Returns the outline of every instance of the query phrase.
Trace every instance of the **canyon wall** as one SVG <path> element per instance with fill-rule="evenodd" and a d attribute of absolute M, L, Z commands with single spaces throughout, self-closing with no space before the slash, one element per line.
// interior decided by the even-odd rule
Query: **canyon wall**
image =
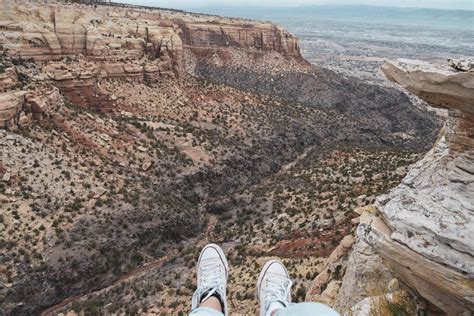
<path fill-rule="evenodd" d="M 369 245 L 370 254 L 382 258 L 373 267 L 387 266 L 396 276 L 428 302 L 448 315 L 472 315 L 474 310 L 474 220 L 474 72 L 458 71 L 446 66 L 417 61 L 397 60 L 385 64 L 382 68 L 387 77 L 435 106 L 449 109 L 449 115 L 444 134 L 440 137 L 435 146 L 422 160 L 415 164 L 400 185 L 377 200 L 377 211 L 372 214 L 364 214 L 358 229 L 358 241 L 349 262 L 359 262 L 358 258 L 368 254 L 359 250 L 361 245 Z M 347 308 L 356 302 L 350 299 L 352 293 L 359 292 L 366 284 L 354 284 L 353 279 L 361 274 L 367 266 L 349 265 L 342 285 L 338 304 L 341 309 Z M 364 294 L 369 297 L 367 289 Z"/>
<path fill-rule="evenodd" d="M 196 48 L 236 47 L 261 51 L 274 52 L 287 56 L 300 57 L 298 39 L 282 28 L 276 25 L 268 23 L 262 23 L 254 21 L 234 20 L 220 21 L 219 18 L 203 21 L 193 21 L 189 23 L 180 23 L 182 34 L 181 38 L 185 47 Z"/>
<path fill-rule="evenodd" d="M 298 59 L 297 63 L 302 61 L 297 38 L 274 24 L 173 11 L 130 6 L 100 6 L 30 2 L 4 1 L 0 17 L 0 50 L 2 71 L 0 75 L 0 126 L 18 125 L 20 116 L 29 115 L 24 105 L 23 94 L 15 91 L 19 89 L 18 72 L 25 82 L 46 82 L 59 89 L 69 102 L 88 107 L 110 107 L 116 100 L 100 92 L 99 85 L 103 79 L 120 79 L 150 83 L 160 80 L 178 79 L 185 76 L 184 49 L 212 55 L 216 51 L 231 49 L 240 49 L 258 54 L 277 53 L 281 58 Z M 34 84 L 27 88 L 34 90 Z"/>
<path fill-rule="evenodd" d="M 80 54 L 96 61 L 111 62 L 137 60 L 145 57 L 149 60 L 159 60 L 162 67 L 169 67 L 164 73 L 171 70 L 177 75 L 182 74 L 182 47 L 197 48 L 215 48 L 236 47 L 248 50 L 271 51 L 287 56 L 300 57 L 298 39 L 287 31 L 274 24 L 241 19 L 225 18 L 214 16 L 130 6 L 100 6 L 43 4 L 10 2 L 6 1 L 4 12 L 0 12 L 0 38 L 7 55 L 38 60 L 59 60 L 65 57 L 76 57 Z"/>

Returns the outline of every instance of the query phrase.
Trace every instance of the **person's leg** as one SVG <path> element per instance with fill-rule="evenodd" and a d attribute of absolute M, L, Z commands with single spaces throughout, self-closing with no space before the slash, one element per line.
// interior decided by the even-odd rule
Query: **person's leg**
<path fill-rule="evenodd" d="M 273 316 L 298 316 L 302 315 L 313 316 L 339 316 L 339 314 L 334 310 L 326 305 L 318 303 L 307 302 L 303 303 L 293 304 L 288 307 L 276 311 Z"/>
<path fill-rule="evenodd" d="M 197 264 L 197 288 L 193 295 L 192 302 L 192 310 L 190 315 L 195 316 L 218 316 L 227 315 L 226 289 L 228 274 L 228 264 L 224 253 L 220 247 L 214 244 L 208 244 L 201 252 Z"/>
<path fill-rule="evenodd" d="M 292 283 L 285 267 L 280 261 L 272 260 L 265 264 L 260 274 L 257 285 L 257 293 L 260 303 L 260 316 L 298 316 L 302 315 L 315 316 L 340 316 L 337 312 L 325 305 L 317 303 L 309 303 L 291 304 L 291 289 Z"/>
<path fill-rule="evenodd" d="M 199 307 L 197 308 L 192 310 L 189 316 L 220 316 L 225 315 L 221 312 L 219 312 L 213 308 L 205 307 Z"/>

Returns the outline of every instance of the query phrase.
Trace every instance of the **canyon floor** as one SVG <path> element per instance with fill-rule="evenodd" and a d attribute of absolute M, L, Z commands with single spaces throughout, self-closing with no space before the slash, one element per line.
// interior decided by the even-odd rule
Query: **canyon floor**
<path fill-rule="evenodd" d="M 75 301 L 63 308 L 94 314 L 103 311 L 133 313 L 150 309 L 168 313 L 189 310 L 191 294 L 195 285 L 194 264 L 204 240 L 221 244 L 229 256 L 232 268 L 229 291 L 232 312 L 251 313 L 256 311 L 255 284 L 259 269 L 269 257 L 283 258 L 295 280 L 294 299 L 301 302 L 324 260 L 347 234 L 355 228 L 353 209 L 373 203 L 376 196 L 397 185 L 411 164 L 421 158 L 424 149 L 382 146 L 329 145 L 318 133 L 331 132 L 325 126 L 348 126 L 345 115 L 326 109 L 310 107 L 199 80 L 189 78 L 183 82 L 168 82 L 152 85 L 113 81 L 103 82 L 101 88 L 121 101 L 113 111 L 91 110 L 67 102 L 49 110 L 48 118 L 16 133 L 1 131 L 2 171 L 13 176 L 1 186 L 3 207 L 1 240 L 6 252 L 3 265 L 6 276 L 3 301 L 14 300 L 16 296 L 28 296 L 39 304 L 49 292 L 52 297 L 82 293 L 74 289 L 97 289 L 116 281 L 114 286 Z M 120 279 L 139 266 L 148 267 L 133 274 L 133 278 Z M 54 283 L 45 288 L 41 281 L 46 277 L 54 279 Z M 341 278 L 345 267 L 342 262 L 335 278 Z"/>

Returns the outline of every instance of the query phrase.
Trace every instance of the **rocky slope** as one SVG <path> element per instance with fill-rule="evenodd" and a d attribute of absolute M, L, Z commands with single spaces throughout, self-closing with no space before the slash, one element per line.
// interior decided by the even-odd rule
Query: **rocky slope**
<path fill-rule="evenodd" d="M 0 134 L 0 227 L 0 310 L 16 315 L 35 314 L 68 297 L 104 288 L 148 263 L 155 282 L 136 287 L 121 283 L 109 291 L 117 298 L 114 311 L 131 313 L 152 299 L 162 312 L 186 311 L 193 278 L 189 268 L 197 251 L 196 244 L 205 236 L 224 244 L 240 274 L 255 274 L 259 262 L 271 255 L 288 256 L 296 279 L 300 280 L 297 297 L 303 299 L 306 285 L 312 279 L 321 258 L 327 257 L 353 226 L 347 209 L 367 205 L 377 195 L 396 185 L 410 163 L 432 145 L 441 122 L 431 113 L 413 106 L 406 96 L 393 89 L 375 87 L 310 66 L 300 55 L 297 39 L 277 26 L 266 23 L 136 7 L 96 6 L 6 1 L 1 13 L 0 123 L 3 129 Z M 248 294 L 250 278 L 235 284 L 246 295 L 234 299 L 246 303 L 232 307 L 244 314 L 254 307 L 252 294 Z M 103 312 L 106 300 L 84 306 L 92 311 Z M 304 258 L 311 268 L 296 267 Z"/>
<path fill-rule="evenodd" d="M 364 213 L 357 231 L 358 241 L 349 261 L 349 267 L 343 282 L 339 299 L 340 308 L 348 308 L 364 297 L 369 296 L 370 286 L 385 289 L 391 277 L 390 271 L 423 298 L 427 300 L 428 304 L 441 310 L 448 315 L 471 315 L 474 310 L 474 283 L 473 278 L 474 256 L 473 231 L 474 211 L 474 73 L 458 71 L 446 66 L 407 60 L 398 60 L 384 64 L 382 69 L 386 76 L 435 106 L 449 109 L 449 117 L 445 131 L 434 147 L 422 160 L 415 164 L 399 186 L 377 200 L 377 209 Z M 372 270 L 385 270 L 386 277 L 375 276 L 366 270 L 369 265 Z M 373 262 L 367 262 L 368 255 Z M 363 282 L 353 282 L 356 278 Z"/>

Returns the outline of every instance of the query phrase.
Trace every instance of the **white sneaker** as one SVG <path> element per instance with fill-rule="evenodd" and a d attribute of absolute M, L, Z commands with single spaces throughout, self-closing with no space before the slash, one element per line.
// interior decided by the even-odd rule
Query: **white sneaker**
<path fill-rule="evenodd" d="M 228 264 L 223 250 L 217 244 L 208 244 L 201 251 L 197 264 L 197 288 L 193 295 L 192 302 L 192 308 L 193 310 L 198 307 L 200 303 L 217 294 L 223 308 L 224 315 L 227 315 L 226 289 L 228 274 Z"/>
<path fill-rule="evenodd" d="M 289 277 L 289 275 L 284 265 L 279 260 L 269 260 L 264 266 L 260 274 L 257 285 L 257 293 L 260 303 L 260 316 L 270 316 L 274 310 L 286 308 L 291 304 L 291 290 L 292 282 Z"/>

